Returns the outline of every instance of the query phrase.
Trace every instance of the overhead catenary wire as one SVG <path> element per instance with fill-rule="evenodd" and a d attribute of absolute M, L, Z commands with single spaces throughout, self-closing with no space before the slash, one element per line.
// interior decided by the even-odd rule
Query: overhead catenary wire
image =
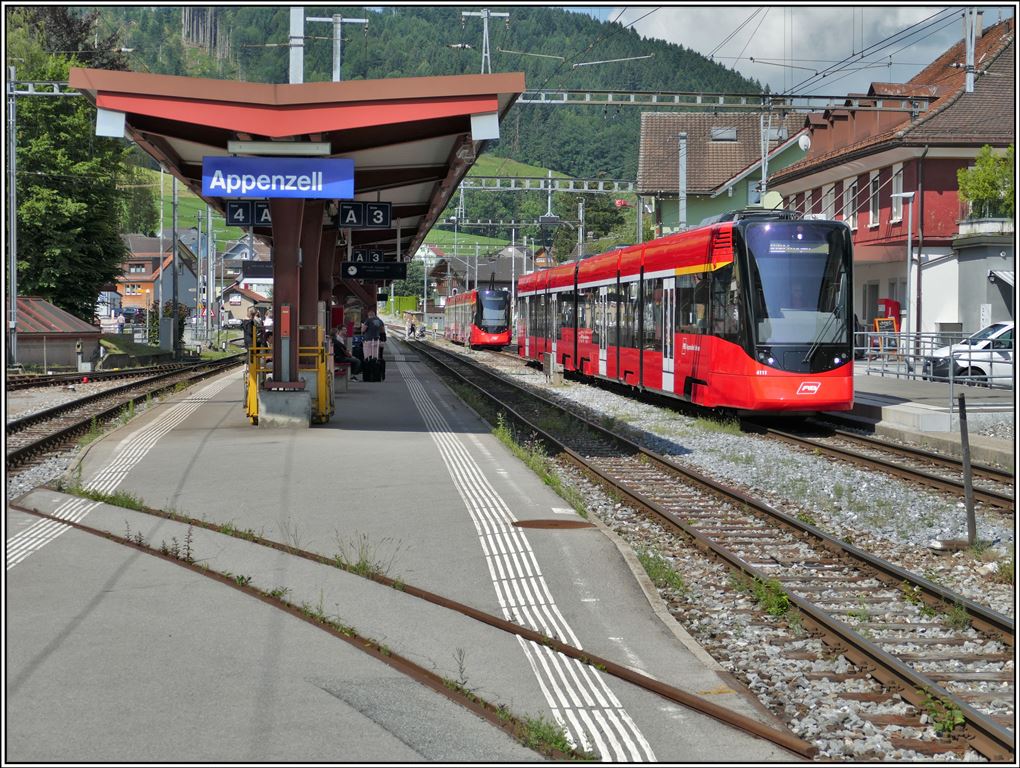
<path fill-rule="evenodd" d="M 884 49 L 904 40 L 937 24 L 944 22 L 946 13 L 956 14 L 956 9 L 944 9 L 883 39 L 863 50 L 858 54 L 854 54 L 843 59 L 815 75 L 810 76 L 790 87 L 783 95 L 791 93 L 796 89 L 811 85 L 816 85 L 823 79 L 841 72 L 847 67 L 862 60 L 867 56 L 871 56 Z"/>

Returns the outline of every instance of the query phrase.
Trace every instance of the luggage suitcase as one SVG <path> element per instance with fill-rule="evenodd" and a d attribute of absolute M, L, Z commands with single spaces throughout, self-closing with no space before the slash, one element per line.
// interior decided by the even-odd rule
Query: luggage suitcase
<path fill-rule="evenodd" d="M 378 377 L 377 361 L 373 358 L 366 358 L 363 365 L 363 381 L 368 382 L 375 382 L 379 380 Z"/>

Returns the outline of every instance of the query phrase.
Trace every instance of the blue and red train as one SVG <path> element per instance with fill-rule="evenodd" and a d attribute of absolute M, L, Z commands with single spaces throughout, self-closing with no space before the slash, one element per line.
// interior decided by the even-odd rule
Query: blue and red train
<path fill-rule="evenodd" d="M 518 280 L 517 317 L 518 354 L 541 361 L 548 352 L 564 370 L 657 392 L 711 408 L 782 413 L 851 410 L 853 403 L 852 245 L 849 228 L 843 222 L 802 219 L 790 211 L 742 213 L 698 228 L 524 275 Z"/>
<path fill-rule="evenodd" d="M 511 336 L 510 319 L 510 301 L 507 291 L 492 289 L 468 290 L 448 298 L 445 307 L 444 335 L 446 339 L 475 348 L 501 348 L 509 344 Z"/>

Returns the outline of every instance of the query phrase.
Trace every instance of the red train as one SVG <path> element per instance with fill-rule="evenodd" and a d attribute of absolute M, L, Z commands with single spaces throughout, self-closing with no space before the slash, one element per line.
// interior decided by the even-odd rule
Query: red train
<path fill-rule="evenodd" d="M 510 302 L 508 293 L 504 290 L 484 289 L 467 291 L 448 298 L 445 307 L 444 335 L 446 339 L 473 347 L 502 347 L 510 344 Z"/>
<path fill-rule="evenodd" d="M 565 370 L 651 390 L 711 408 L 783 413 L 850 410 L 853 404 L 852 244 L 848 227 L 843 222 L 802 219 L 789 211 L 755 211 L 724 215 L 719 222 L 522 276 L 518 281 L 517 332 L 519 355 L 540 361 L 549 352 Z"/>

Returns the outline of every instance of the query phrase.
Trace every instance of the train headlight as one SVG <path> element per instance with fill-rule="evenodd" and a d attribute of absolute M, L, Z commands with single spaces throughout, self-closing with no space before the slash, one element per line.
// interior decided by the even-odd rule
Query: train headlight
<path fill-rule="evenodd" d="M 842 362 L 842 358 L 838 356 L 837 355 L 834 359 L 834 364 L 838 365 Z"/>

